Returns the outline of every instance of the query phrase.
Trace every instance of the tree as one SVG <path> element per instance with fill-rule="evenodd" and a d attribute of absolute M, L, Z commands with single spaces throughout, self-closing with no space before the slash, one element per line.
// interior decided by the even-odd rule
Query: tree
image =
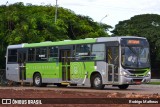
<path fill-rule="evenodd" d="M 116 25 L 114 30 L 112 31 L 113 35 L 113 36 L 118 35 L 122 36 L 127 35 L 138 36 L 142 37 L 146 37 L 148 40 L 150 44 L 150 50 L 151 56 L 152 66 L 154 66 L 156 61 L 160 61 L 160 15 L 154 14 L 142 14 L 144 15 L 139 15 L 132 17 L 128 20 L 121 21 Z"/>
<path fill-rule="evenodd" d="M 55 7 L 50 5 L 42 6 L 38 6 L 30 4 L 25 5 L 21 2 L 17 2 L 19 3 L 12 4 L 8 6 L 4 5 L 0 5 L 0 20 L 1 24 L 0 25 L 0 57 L 0 68 L 4 68 L 5 60 L 6 47 L 11 44 L 31 43 L 35 42 L 52 41 L 58 41 L 66 39 L 78 39 L 92 37 L 109 36 L 107 32 L 104 30 L 107 30 L 112 27 L 106 24 L 103 24 L 103 26 L 100 26 L 99 23 L 95 22 L 91 18 L 87 16 L 77 15 L 72 11 L 71 10 L 60 7 L 58 9 L 58 18 L 55 24 L 55 21 L 54 23 L 55 11 Z"/>

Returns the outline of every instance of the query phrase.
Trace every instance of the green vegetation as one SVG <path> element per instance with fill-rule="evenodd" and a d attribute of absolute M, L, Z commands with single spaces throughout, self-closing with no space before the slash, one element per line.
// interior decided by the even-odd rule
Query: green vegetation
<path fill-rule="evenodd" d="M 160 85 L 160 82 L 151 82 L 148 84 L 155 85 Z"/>
<path fill-rule="evenodd" d="M 57 14 L 58 19 L 57 19 L 56 23 L 54 22 L 55 14 L 55 7 L 50 5 L 42 6 L 38 6 L 30 4 L 25 5 L 21 2 L 17 2 L 19 3 L 12 4 L 8 6 L 4 5 L 0 5 L 0 57 L 0 68 L 4 68 L 5 66 L 5 59 L 6 47 L 11 44 L 30 43 L 40 42 L 47 41 L 56 41 L 68 39 L 93 38 L 103 36 L 110 36 L 105 32 L 112 27 L 106 24 L 100 24 L 96 22 L 94 22 L 91 18 L 87 16 L 77 15 L 72 11 L 61 7 L 58 8 L 58 16 Z"/>

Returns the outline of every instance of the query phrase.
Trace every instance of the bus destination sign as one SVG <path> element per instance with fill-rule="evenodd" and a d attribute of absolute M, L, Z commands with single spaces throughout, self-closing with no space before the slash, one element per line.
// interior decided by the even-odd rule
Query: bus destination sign
<path fill-rule="evenodd" d="M 140 40 L 128 40 L 128 44 L 132 45 L 136 45 L 140 44 Z"/>

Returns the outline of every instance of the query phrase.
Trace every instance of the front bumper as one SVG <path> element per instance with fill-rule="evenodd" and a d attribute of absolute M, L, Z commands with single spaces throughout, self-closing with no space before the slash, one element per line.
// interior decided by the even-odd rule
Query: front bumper
<path fill-rule="evenodd" d="M 151 81 L 151 77 L 130 77 L 120 76 L 119 80 L 119 84 L 126 84 L 135 85 L 149 83 Z"/>

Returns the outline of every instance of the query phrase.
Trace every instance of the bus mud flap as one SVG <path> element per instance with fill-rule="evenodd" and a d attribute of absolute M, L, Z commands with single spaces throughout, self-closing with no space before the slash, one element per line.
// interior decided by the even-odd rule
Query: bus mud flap
<path fill-rule="evenodd" d="M 83 86 L 85 82 L 88 75 L 88 71 L 87 73 L 86 71 L 84 79 L 82 83 Z"/>

